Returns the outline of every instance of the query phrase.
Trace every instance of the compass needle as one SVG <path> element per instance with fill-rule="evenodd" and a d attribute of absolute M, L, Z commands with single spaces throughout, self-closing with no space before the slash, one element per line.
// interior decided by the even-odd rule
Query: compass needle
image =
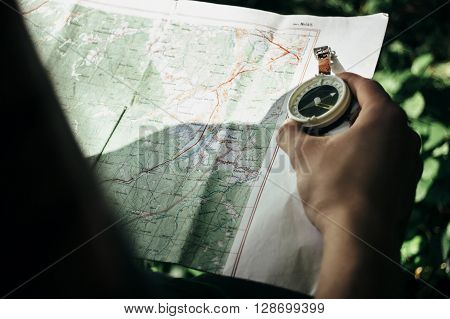
<path fill-rule="evenodd" d="M 323 108 L 329 109 L 333 107 L 333 105 L 330 105 L 325 103 L 321 103 L 318 105 L 322 105 Z"/>

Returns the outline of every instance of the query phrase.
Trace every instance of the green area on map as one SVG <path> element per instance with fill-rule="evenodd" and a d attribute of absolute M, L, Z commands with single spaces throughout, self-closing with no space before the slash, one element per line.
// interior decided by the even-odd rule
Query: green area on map
<path fill-rule="evenodd" d="M 279 31 L 253 27 L 211 24 L 208 19 L 200 17 L 187 21 L 161 14 L 125 15 L 78 5 L 55 2 L 23 1 L 22 6 L 30 32 L 41 58 L 49 72 L 72 129 L 86 157 L 91 158 L 107 196 L 131 235 L 130 240 L 139 258 L 179 263 L 206 271 L 219 272 L 223 269 L 245 210 L 254 204 L 248 202 L 252 190 L 261 186 L 257 183 L 265 156 L 273 151 L 269 146 L 277 125 L 285 115 L 281 103 L 277 101 L 289 88 L 301 63 L 310 39 L 308 32 Z"/>

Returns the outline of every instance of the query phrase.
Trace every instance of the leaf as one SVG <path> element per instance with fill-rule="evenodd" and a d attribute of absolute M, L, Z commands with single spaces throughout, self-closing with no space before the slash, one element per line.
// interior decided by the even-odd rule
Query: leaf
<path fill-rule="evenodd" d="M 428 138 L 426 142 L 424 143 L 423 148 L 425 151 L 430 150 L 437 146 L 446 138 L 447 138 L 447 131 L 446 127 L 442 124 L 438 122 L 433 122 L 435 123 L 431 123 L 428 134 Z"/>
<path fill-rule="evenodd" d="M 418 120 L 412 119 L 411 124 L 410 124 L 413 129 L 423 138 L 423 137 L 428 135 L 430 124 L 431 126 L 431 123 L 424 119 Z"/>
<path fill-rule="evenodd" d="M 177 265 L 172 265 L 171 270 L 170 268 L 169 276 L 173 277 L 174 278 L 184 278 L 185 276 L 185 268 Z"/>
<path fill-rule="evenodd" d="M 442 240 L 442 255 L 443 259 L 449 258 L 448 257 L 448 256 L 450 249 L 450 222 L 447 226 L 446 231 L 443 235 Z"/>
<path fill-rule="evenodd" d="M 433 150 L 432 155 L 435 157 L 443 156 L 447 156 L 449 152 L 449 145 L 447 142 L 445 143 L 439 147 L 438 147 Z"/>
<path fill-rule="evenodd" d="M 419 202 L 423 200 L 426 196 L 438 172 L 440 166 L 439 161 L 433 158 L 427 158 L 424 162 L 424 166 L 422 176 L 417 186 L 416 191 L 415 198 L 415 202 Z"/>
<path fill-rule="evenodd" d="M 188 269 L 188 273 L 192 275 L 194 277 L 195 277 L 199 276 L 203 274 L 203 272 L 193 269 Z"/>
<path fill-rule="evenodd" d="M 427 180 L 434 180 L 435 176 L 436 177 L 440 166 L 439 161 L 433 158 L 427 158 L 424 162 L 424 166 L 422 175 L 422 179 Z"/>
<path fill-rule="evenodd" d="M 415 265 L 419 265 L 421 263 L 422 259 L 420 255 L 416 256 L 414 259 L 414 263 Z"/>
<path fill-rule="evenodd" d="M 425 54 L 421 55 L 414 60 L 411 67 L 411 71 L 414 75 L 418 76 L 422 75 L 433 60 L 433 56 L 430 52 Z"/>
<path fill-rule="evenodd" d="M 389 94 L 393 96 L 399 91 L 404 83 L 411 75 L 410 71 L 396 72 L 392 73 L 392 72 L 383 71 L 375 72 L 374 80 L 378 81 Z"/>
<path fill-rule="evenodd" d="M 402 103 L 402 107 L 405 111 L 407 113 L 408 117 L 413 119 L 417 119 L 423 111 L 425 106 L 425 100 L 421 92 L 418 91 L 412 96 L 408 98 Z"/>
<path fill-rule="evenodd" d="M 426 73 L 427 75 L 433 77 L 442 81 L 446 86 L 450 85 L 450 62 L 442 62 L 444 63 L 439 63 L 431 65 L 428 69 L 427 67 Z"/>
<path fill-rule="evenodd" d="M 409 258 L 410 258 L 420 252 L 420 246 L 422 242 L 422 238 L 419 234 L 410 240 L 406 241 L 402 244 L 401 251 L 401 258 L 403 262 Z"/>
<path fill-rule="evenodd" d="M 432 183 L 432 181 L 428 180 L 420 180 L 417 185 L 415 196 L 415 202 L 417 203 L 421 201 L 426 197 L 428 190 L 430 187 Z"/>
<path fill-rule="evenodd" d="M 388 50 L 394 53 L 398 54 L 402 54 L 406 52 L 407 51 L 404 45 L 401 41 L 395 40 L 397 41 L 392 42 L 388 47 Z"/>

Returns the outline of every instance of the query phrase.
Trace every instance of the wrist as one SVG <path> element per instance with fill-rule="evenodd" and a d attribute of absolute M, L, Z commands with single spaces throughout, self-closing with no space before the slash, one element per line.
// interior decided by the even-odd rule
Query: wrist
<path fill-rule="evenodd" d="M 328 298 L 393 297 L 398 297 L 402 288 L 398 265 L 400 246 L 394 228 L 381 218 L 375 217 L 358 217 L 359 211 L 354 212 L 347 209 L 342 212 L 336 209 L 332 217 L 333 221 L 324 222 L 323 234 L 324 238 L 323 256 L 318 287 L 316 297 L 321 298 Z M 378 212 L 365 210 L 365 213 L 375 214 Z"/>
<path fill-rule="evenodd" d="M 401 244 L 398 226 L 394 221 L 389 219 L 389 214 L 364 203 L 357 203 L 354 202 L 350 205 L 334 208 L 332 212 L 323 212 L 320 223 L 325 245 L 330 243 L 334 246 L 338 243 L 343 242 L 346 246 L 355 250 L 355 252 L 359 252 L 374 248 L 385 254 L 397 258 Z"/>

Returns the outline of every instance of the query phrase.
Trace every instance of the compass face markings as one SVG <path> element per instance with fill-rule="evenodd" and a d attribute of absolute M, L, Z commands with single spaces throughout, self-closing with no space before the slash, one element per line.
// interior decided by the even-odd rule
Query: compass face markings
<path fill-rule="evenodd" d="M 305 117 L 319 116 L 325 113 L 329 110 L 335 105 L 337 101 L 339 96 L 338 91 L 334 86 L 328 85 L 321 85 L 306 92 L 300 100 L 297 105 L 298 112 Z"/>
<path fill-rule="evenodd" d="M 290 116 L 308 126 L 321 126 L 329 124 L 340 116 L 347 107 L 349 103 L 349 89 L 341 79 L 335 76 L 325 75 L 319 75 L 304 83 L 295 89 L 288 101 L 288 107 Z"/>

